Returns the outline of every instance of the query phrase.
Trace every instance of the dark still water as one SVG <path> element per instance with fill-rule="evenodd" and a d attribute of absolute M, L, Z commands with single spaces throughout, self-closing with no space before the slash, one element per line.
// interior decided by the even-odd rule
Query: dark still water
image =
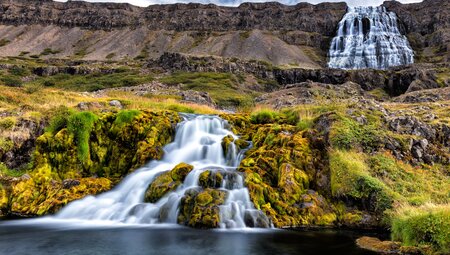
<path fill-rule="evenodd" d="M 84 255 L 94 255 L 115 254 L 119 255 L 154 254 L 167 254 L 171 255 L 186 254 L 200 255 L 205 254 L 221 255 L 276 254 L 322 254 L 344 255 L 375 254 L 355 247 L 355 240 L 360 234 L 349 232 L 340 232 L 330 230 L 314 231 L 263 230 L 259 231 L 237 231 L 199 230 L 177 227 L 156 228 L 150 227 L 128 227 L 80 226 L 75 223 L 69 224 L 62 223 L 56 224 L 43 223 L 35 224 L 25 224 L 14 222 L 2 222 L 0 226 L 0 254 L 16 255 L 41 255 L 45 254 Z"/>

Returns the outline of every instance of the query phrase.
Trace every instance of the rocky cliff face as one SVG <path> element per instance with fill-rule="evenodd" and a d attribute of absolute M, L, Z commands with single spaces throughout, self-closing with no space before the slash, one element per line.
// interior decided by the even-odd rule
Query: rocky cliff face
<path fill-rule="evenodd" d="M 91 29 L 109 30 L 117 28 L 130 27 L 146 27 L 151 30 L 202 31 L 211 31 L 250 30 L 254 29 L 269 30 L 299 30 L 309 32 L 316 32 L 323 35 L 330 36 L 334 34 L 336 26 L 346 10 L 346 3 L 325 3 L 316 5 L 301 3 L 294 6 L 287 6 L 277 3 L 244 3 L 237 8 L 212 5 L 194 4 L 152 5 L 146 8 L 141 8 L 126 4 L 98 3 L 90 3 L 75 1 L 64 3 L 43 0 L 26 1 L 22 0 L 16 1 L 2 0 L 0 10 L 1 15 L 0 19 L 3 24 L 12 24 L 17 25 L 28 24 L 57 25 L 67 27 L 79 27 Z"/>
<path fill-rule="evenodd" d="M 398 16 L 405 33 L 406 33 L 410 42 L 416 53 L 416 60 L 420 62 L 433 62 L 450 61 L 450 2 L 439 0 L 424 0 L 423 2 L 410 4 L 404 4 L 394 1 L 387 1 L 382 4 L 389 10 L 395 12 Z"/>
<path fill-rule="evenodd" d="M 263 60 L 278 65 L 291 65 L 309 68 L 317 68 L 326 63 L 326 55 L 328 50 L 330 37 L 334 35 L 337 24 L 346 11 L 346 3 L 326 3 L 315 5 L 304 3 L 293 6 L 287 6 L 276 3 L 243 4 L 238 7 L 222 7 L 213 5 L 191 4 L 155 5 L 144 8 L 137 7 L 127 4 L 89 3 L 76 1 L 63 3 L 50 1 L 20 1 L 0 0 L 0 41 L 2 39 L 0 56 L 13 56 L 22 55 L 44 58 L 53 57 L 57 58 L 66 57 L 91 60 L 97 60 L 131 58 L 157 58 L 164 52 L 178 52 L 199 55 L 211 55 Z"/>

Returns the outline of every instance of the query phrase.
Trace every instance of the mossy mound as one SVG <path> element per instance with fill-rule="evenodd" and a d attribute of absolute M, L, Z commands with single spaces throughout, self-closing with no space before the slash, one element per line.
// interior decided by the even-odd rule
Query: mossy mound
<path fill-rule="evenodd" d="M 181 200 L 178 218 L 178 223 L 195 228 L 215 228 L 219 227 L 220 217 L 220 211 L 219 206 L 224 203 L 227 195 L 226 191 L 207 188 L 208 189 L 188 189 Z"/>
<path fill-rule="evenodd" d="M 175 190 L 178 186 L 182 184 L 184 180 L 189 173 L 189 172 L 193 170 L 193 166 L 185 163 L 180 163 L 171 170 L 163 173 L 156 177 L 154 181 L 150 184 L 145 194 L 144 201 L 152 203 L 156 202 L 166 194 L 171 191 Z"/>
<path fill-rule="evenodd" d="M 180 120 L 177 113 L 169 111 L 154 112 L 144 111 L 121 111 L 117 113 L 104 113 L 98 116 L 89 112 L 72 113 L 67 119 L 59 118 L 56 128 L 52 128 L 38 139 L 35 155 L 35 165 L 39 167 L 48 164 L 53 172 L 57 173 L 60 179 L 86 177 L 93 176 L 113 178 L 121 178 L 134 169 L 153 159 L 160 159 L 163 153 L 162 147 L 171 141 L 174 134 L 174 126 Z"/>
<path fill-rule="evenodd" d="M 54 179 L 54 175 L 51 171 L 49 167 L 43 167 L 30 174 L 30 178 L 19 182 L 11 186 L 9 191 L 7 203 L 7 209 L 6 214 L 10 214 L 26 216 L 51 214 L 56 212 L 66 204 L 74 200 L 80 199 L 88 195 L 94 195 L 111 189 L 111 181 L 105 178 L 82 178 L 70 181 L 69 186 L 67 181 L 58 181 Z"/>
<path fill-rule="evenodd" d="M 300 131 L 294 126 L 287 124 L 265 124 L 263 125 L 254 125 L 249 128 L 252 132 L 245 132 L 253 142 L 253 148 L 249 150 L 241 164 L 239 170 L 246 174 L 245 183 L 249 190 L 251 199 L 257 209 L 261 209 L 266 215 L 270 216 L 276 227 L 308 225 L 333 225 L 337 218 L 332 206 L 323 196 L 310 190 L 310 183 L 316 176 L 313 153 L 308 139 L 304 131 Z"/>

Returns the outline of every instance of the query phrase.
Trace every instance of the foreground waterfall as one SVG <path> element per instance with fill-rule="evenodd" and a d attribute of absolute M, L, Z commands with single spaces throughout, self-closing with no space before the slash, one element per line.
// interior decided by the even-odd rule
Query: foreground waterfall
<path fill-rule="evenodd" d="M 224 177 L 222 183 L 218 185 L 219 189 L 227 193 L 225 201 L 220 207 L 220 227 L 235 228 L 243 228 L 247 226 L 265 226 L 259 222 L 269 222 L 263 213 L 255 209 L 250 199 L 248 191 L 243 184 L 243 179 L 240 173 L 236 171 L 245 151 L 238 151 L 234 143 L 230 143 L 226 156 L 222 147 L 222 139 L 228 135 L 234 139 L 238 138 L 226 128 L 227 122 L 215 116 L 207 116 L 185 115 L 185 121 L 180 123 L 176 133 L 174 142 L 165 146 L 165 154 L 162 160 L 153 162 L 129 175 L 114 189 L 96 197 L 92 196 L 70 203 L 55 217 L 65 219 L 102 220 L 129 223 L 146 224 L 169 223 L 177 223 L 180 203 L 185 193 L 192 189 L 198 189 L 199 175 L 208 170 L 220 171 L 224 173 Z M 180 162 L 188 163 L 195 168 L 188 174 L 181 185 L 154 203 L 144 203 L 144 198 L 147 188 L 157 176 L 173 168 Z"/>
<path fill-rule="evenodd" d="M 409 64 L 413 63 L 413 52 L 406 37 L 401 34 L 397 26 L 397 18 L 395 13 L 386 11 L 385 7 L 380 6 L 378 7 L 349 7 L 348 11 L 339 24 L 337 35 L 333 38 L 329 52 L 330 59 L 328 64 L 331 68 L 354 69 L 370 68 L 379 69 L 385 69 L 394 66 Z"/>

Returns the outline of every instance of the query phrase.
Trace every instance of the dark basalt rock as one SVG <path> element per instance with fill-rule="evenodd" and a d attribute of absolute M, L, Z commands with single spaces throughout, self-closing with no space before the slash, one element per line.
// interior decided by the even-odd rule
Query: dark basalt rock
<path fill-rule="evenodd" d="M 202 31 L 221 31 L 258 29 L 265 30 L 297 30 L 309 32 L 315 32 L 327 36 L 334 36 L 336 25 L 346 11 L 347 6 L 344 2 L 338 3 L 323 3 L 316 5 L 305 3 L 289 6 L 274 2 L 264 3 L 245 3 L 237 7 L 224 7 L 211 4 L 193 4 L 151 5 L 145 8 L 133 6 L 129 4 L 107 3 L 92 3 L 77 1 L 71 1 L 64 3 L 59 2 L 35 0 L 29 1 L 21 0 L 17 1 L 3 0 L 0 3 L 0 23 L 16 25 L 31 24 L 56 25 L 66 27 L 78 27 L 90 29 L 107 30 L 128 27 L 134 28 L 139 27 L 145 27 L 151 30 Z"/>

